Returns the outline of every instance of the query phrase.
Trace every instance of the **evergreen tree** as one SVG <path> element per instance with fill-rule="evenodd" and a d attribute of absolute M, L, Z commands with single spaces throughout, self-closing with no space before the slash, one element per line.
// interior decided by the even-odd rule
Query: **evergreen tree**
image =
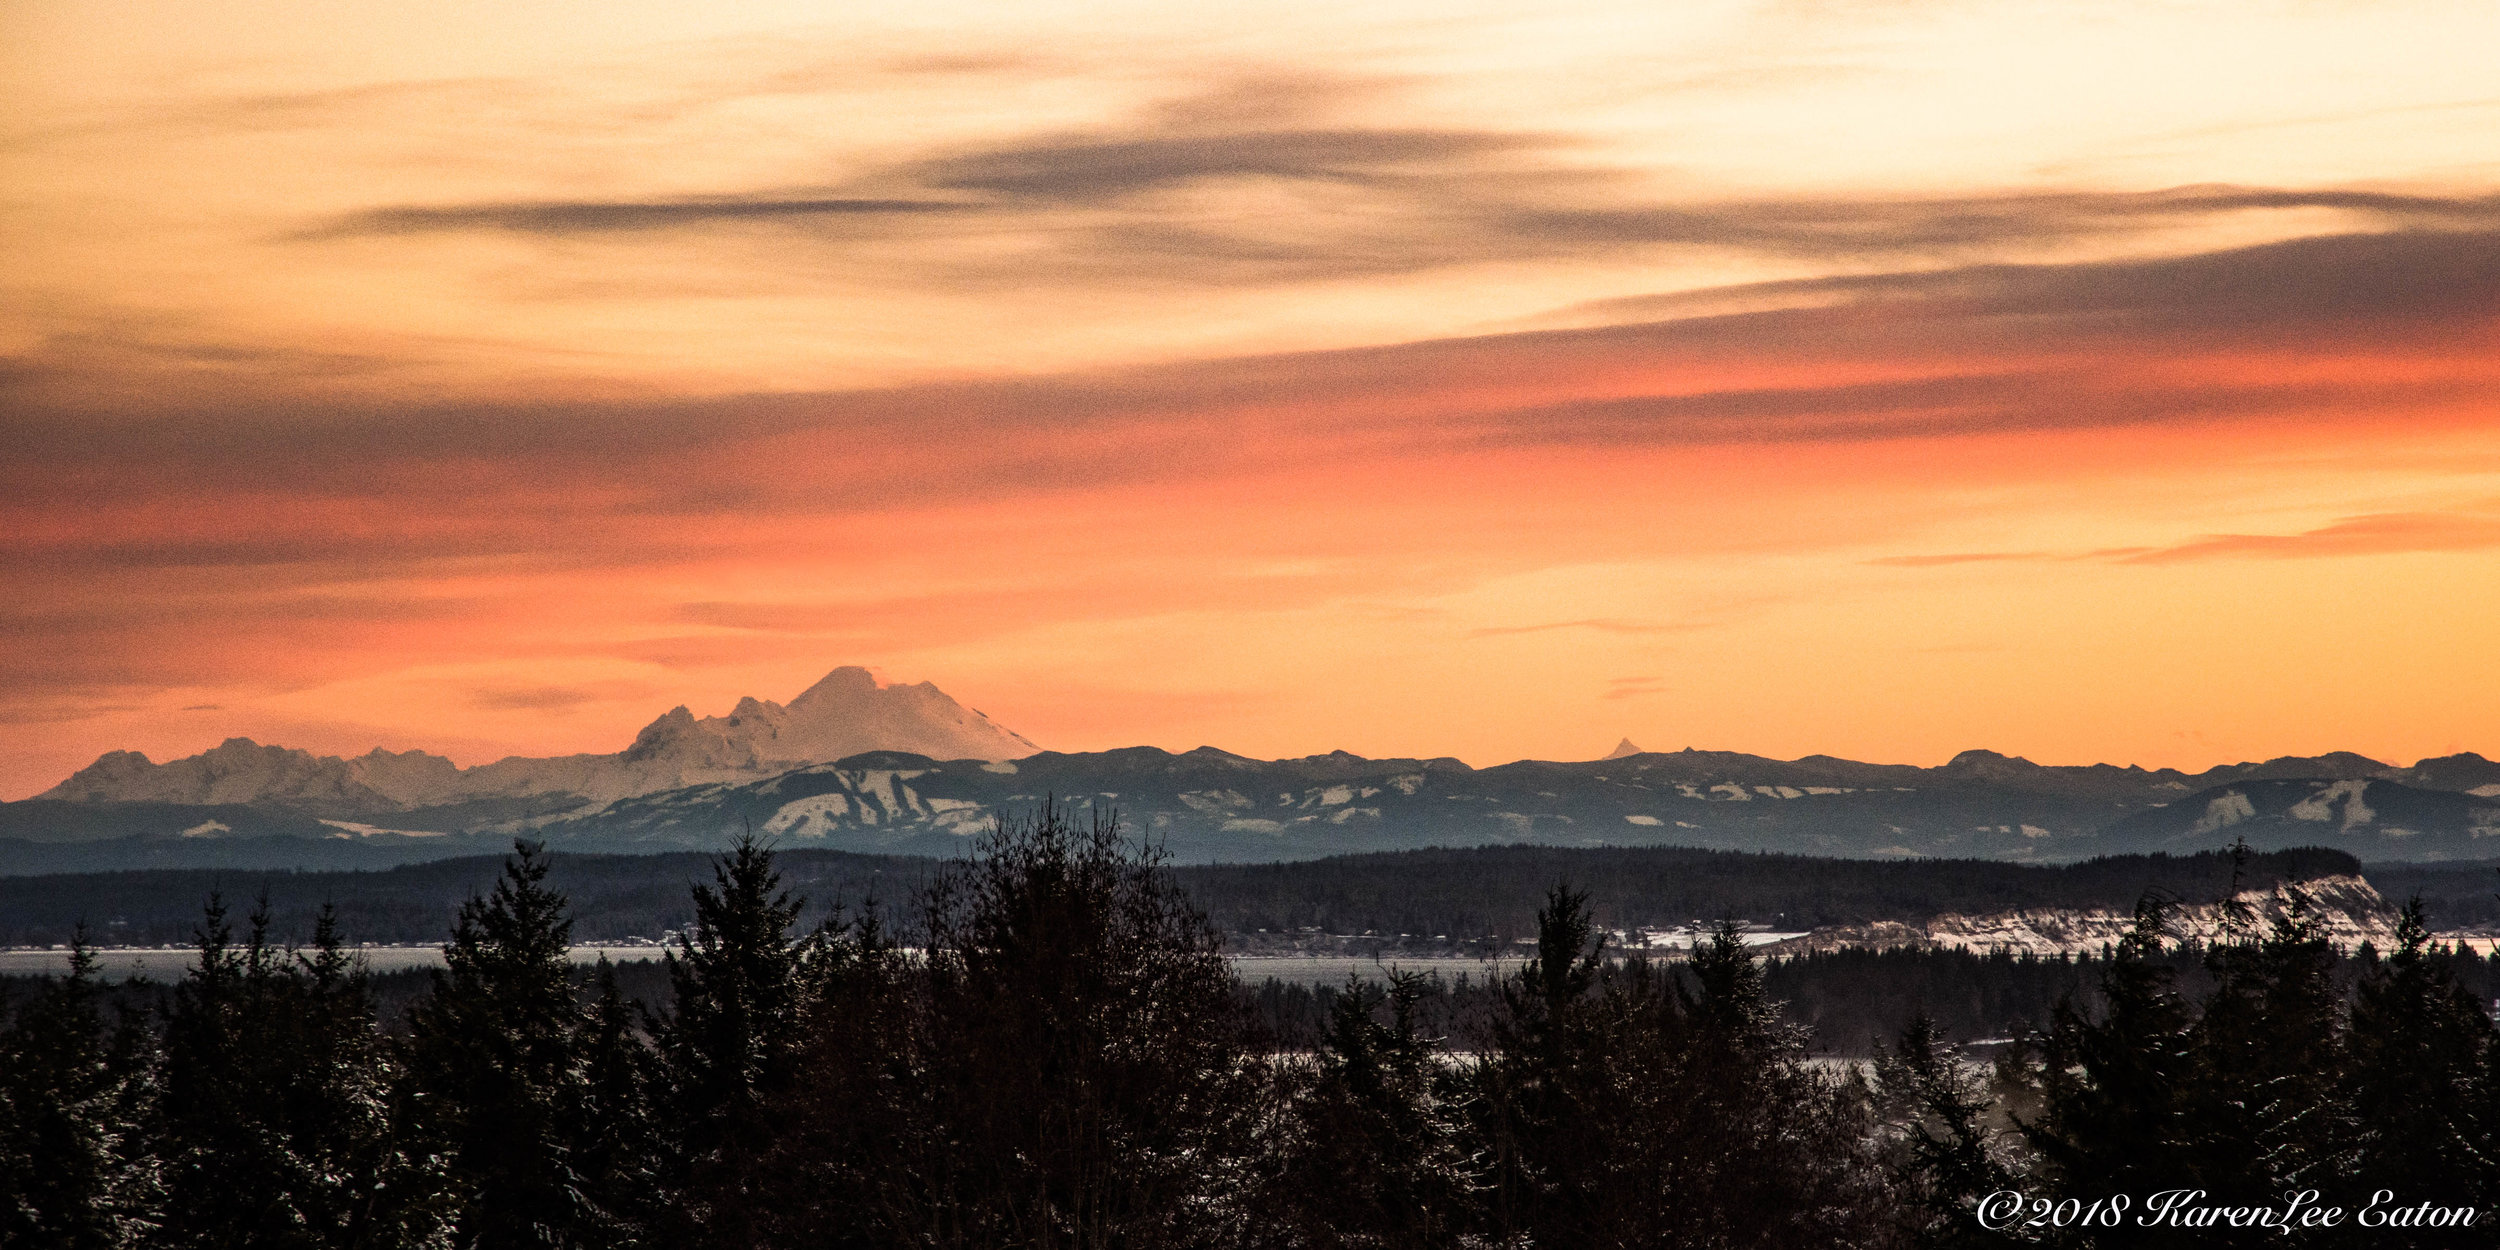
<path fill-rule="evenodd" d="M 2358 1157 L 2349 1186 L 2363 1196 L 2387 1188 L 2401 1199 L 2500 1209 L 2500 1124 L 2493 1123 L 2484 1087 L 2500 1054 L 2500 1039 L 2481 1003 L 2459 987 L 2445 966 L 2427 956 L 2428 931 L 2418 896 L 2401 911 L 2395 951 L 2359 981 L 2350 1015 L 2350 1104 L 2358 1139 Z"/>
<path fill-rule="evenodd" d="M 1822 1078 L 1804 1066 L 1800 1037 L 1764 994 L 1760 964 L 1731 924 L 1691 950 L 1692 989 L 1644 959 L 1609 966 L 1581 895 L 1557 887 L 1540 916 L 1538 954 L 1507 986 L 1477 1077 L 1494 1190 L 1490 1232 L 1539 1245 L 1762 1246 L 1878 1244 L 1891 1230 L 1888 1193 L 1867 1152 L 1873 1129 L 1863 1088 Z"/>
<path fill-rule="evenodd" d="M 450 1199 L 456 1211 L 456 1245 L 482 1248 L 598 1245 L 616 1240 L 614 1213 L 599 1208 L 597 1189 L 585 1172 L 589 1127 L 581 1118 L 587 1079 L 580 1042 L 587 1020 L 573 988 L 567 942 L 570 926 L 565 898 L 544 885 L 550 861 L 541 845 L 519 841 L 491 895 L 465 902 L 429 993 L 411 1012 L 407 1058 L 411 1113 L 447 1156 Z"/>
<path fill-rule="evenodd" d="M 137 1243 L 151 1225 L 156 1194 L 138 1120 L 150 1088 L 144 1035 L 131 1020 L 109 1029 L 101 1011 L 96 957 L 81 925 L 72 944 L 67 975 L 47 980 L 28 1001 L 17 1004 L 0 1033 L 0 1244 L 18 1250 L 107 1250 Z"/>
<path fill-rule="evenodd" d="M 1231 1245 L 1243 1237 L 1259 1074 L 1246 1047 L 1234 980 L 1216 933 L 1163 871 L 1159 853 L 1124 840 L 1116 817 L 1099 813 L 1083 828 L 1054 803 L 1025 819 L 1000 821 L 980 845 L 978 858 L 946 877 L 926 900 L 928 1013 L 920 1055 L 948 1152 L 922 1237 L 941 1243 L 1086 1247 Z"/>
<path fill-rule="evenodd" d="M 2184 1169 L 2177 1182 L 2202 1186 L 2218 1204 L 2255 1205 L 2279 1200 L 2284 1193 L 2324 1186 L 2349 1170 L 2349 1140 L 2339 1086 L 2344 1066 L 2342 992 L 2334 976 L 2337 958 L 2301 892 L 2291 887 L 2260 937 L 2248 910 L 2236 897 L 2226 904 L 2232 926 L 2206 956 L 2216 983 L 2192 1032 L 2193 1066 L 2175 1146 Z"/>
<path fill-rule="evenodd" d="M 933 1043 L 924 968 L 899 950 L 873 903 L 852 921 L 822 931 L 816 1004 L 802 1039 L 785 1113 L 767 1120 L 770 1142 L 753 1166 L 746 1217 L 759 1245 L 832 1248 L 946 1244 L 942 1231 L 961 1226 L 951 1215 L 956 1132 L 946 1109 L 937 1103 L 927 1048 Z"/>
<path fill-rule="evenodd" d="M 390 1066 L 379 1044 L 362 973 L 344 949 L 334 913 L 325 908 L 317 921 L 313 954 L 301 955 L 272 945 L 266 899 L 249 918 L 247 938 L 237 947 L 222 902 L 212 894 L 197 935 L 198 961 L 175 988 L 163 1031 L 161 1091 L 155 1123 L 165 1191 L 160 1242 L 181 1247 L 340 1247 L 391 1241 L 426 1228 L 424 1179 L 395 1145 L 389 1115 Z"/>
<path fill-rule="evenodd" d="M 2187 1143 L 2197 1129 L 2186 1117 L 2195 1074 L 2192 1012 L 2174 988 L 2175 972 L 2160 959 L 2169 904 L 2150 895 L 2138 902 L 2133 924 L 2104 967 L 2100 985 L 2104 1011 L 2096 1021 L 2069 1001 L 2060 1004 L 2048 1029 L 2021 1055 L 2040 1110 L 2036 1119 L 2019 1125 L 2025 1138 L 2041 1155 L 2041 1167 L 2034 1177 L 2050 1191 L 2066 1196 L 2147 1195 L 2193 1183 Z M 2159 1230 L 2142 1230 L 2144 1245 L 2186 1243 L 2184 1236 L 2164 1241 Z"/>
<path fill-rule="evenodd" d="M 675 1010 L 654 1020 L 667 1120 L 675 1141 L 681 1241 L 740 1245 L 753 1237 L 746 1220 L 757 1210 L 743 1190 L 769 1132 L 765 1123 L 775 1100 L 791 1088 L 800 1041 L 818 990 L 825 945 L 821 934 L 795 939 L 792 928 L 805 902 L 782 891 L 771 851 L 749 834 L 714 864 L 714 884 L 693 887 L 694 923 L 667 959 Z"/>
<path fill-rule="evenodd" d="M 1707 942 L 1695 941 L 1689 964 L 1698 990 L 1684 1008 L 1693 1025 L 1683 1087 L 1676 1091 L 1688 1121 L 1700 1124 L 1681 1168 L 1690 1205 L 1726 1232 L 1714 1244 L 1761 1246 L 1877 1245 L 1898 1226 L 1890 1190 L 1874 1160 L 1871 1093 L 1854 1073 L 1842 1080 L 1819 1074 L 1805 1064 L 1805 1036 L 1767 995 L 1762 964 L 1733 923 L 1721 923 Z M 1677 1196 L 1668 1192 L 1661 1201 L 1671 1208 Z"/>
<path fill-rule="evenodd" d="M 579 1135 L 574 1167 L 590 1197 L 596 1223 L 584 1242 L 614 1247 L 670 1243 L 656 1232 L 685 1227 L 675 1185 L 668 1184 L 665 1171 L 670 1155 L 656 1104 L 661 1083 L 657 1058 L 641 1036 L 641 1011 L 621 993 L 614 966 L 602 955 L 593 974 L 594 996 L 579 1038 L 581 1079 L 570 1091 L 573 1102 L 566 1117 Z"/>
<path fill-rule="evenodd" d="M 1591 997 L 1604 964 L 1604 938 L 1588 915 L 1586 894 L 1557 883 L 1536 916 L 1536 953 L 1501 986 L 1483 1057 L 1475 1070 L 1479 1131 L 1486 1144 L 1492 1228 L 1498 1235 L 1554 1243 L 1585 1236 L 1602 1189 L 1602 1162 L 1609 1145 L 1596 1130 L 1596 1117 L 1608 1110 L 1605 1045 L 1608 1040 Z"/>
<path fill-rule="evenodd" d="M 1334 1248 L 1373 1247 L 1413 1250 L 1453 1246 L 1472 1225 L 1471 1161 L 1462 1136 L 1459 1089 L 1438 1042 L 1419 1031 L 1415 1009 L 1425 990 L 1420 974 L 1392 971 L 1385 991 L 1352 977 L 1336 998 L 1320 1041 L 1314 1078 L 1294 1104 L 1294 1136 L 1288 1146 L 1273 1210 L 1288 1212 L 1296 1244 Z"/>
<path fill-rule="evenodd" d="M 2013 1186 L 2015 1178 L 1993 1143 L 1986 1121 L 1993 1103 L 1982 1078 L 1968 1067 L 1959 1049 L 1946 1042 L 1934 1022 L 1921 1010 L 1876 1068 L 1885 1103 L 1899 1122 L 1903 1155 L 1895 1165 L 1904 1197 L 1905 1226 L 1916 1246 L 1969 1250 L 2017 1244 L 2015 1237 L 1981 1227 L 1975 1212 L 1979 1199 Z"/>

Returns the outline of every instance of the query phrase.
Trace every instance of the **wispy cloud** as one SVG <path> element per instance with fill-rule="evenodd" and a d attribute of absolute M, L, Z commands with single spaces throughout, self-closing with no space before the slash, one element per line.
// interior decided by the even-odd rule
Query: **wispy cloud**
<path fill-rule="evenodd" d="M 2478 324 L 2500 290 L 2500 196 L 2417 201 L 2418 197 L 2385 197 L 2390 223 L 2444 227 L 2326 235 L 2175 257 L 2039 265 L 1972 264 L 1917 271 L 1835 276 L 1599 301 L 1556 311 L 1556 319 L 1628 322 L 1705 319 L 1728 308 L 1756 308 L 1767 302 L 1788 301 L 1807 311 L 1871 304 L 1891 312 L 1924 305 L 1922 324 L 1937 316 L 1970 324 L 1991 318 L 2022 318 L 2021 330 L 2046 320 L 2048 331 L 2228 330 L 2236 322 L 2257 335 L 2276 334 L 2294 324 L 2332 323 L 2349 333 L 2386 320 L 2459 317 Z"/>
<path fill-rule="evenodd" d="M 1978 563 L 2066 563 L 2083 562 L 2154 565 L 2237 559 L 2302 559 L 2423 553 L 2472 552 L 2500 549 L 2500 516 L 2487 512 L 2406 512 L 2357 515 L 2309 530 L 2287 534 L 2230 533 L 2206 535 L 2169 545 L 2116 547 L 2073 552 L 2029 551 L 1979 552 L 1883 557 L 1865 561 L 1869 565 L 1904 568 L 1942 567 Z"/>
<path fill-rule="evenodd" d="M 914 154 L 824 161 L 848 173 L 824 187 L 719 188 L 710 194 L 379 205 L 314 222 L 286 237 L 303 244 L 359 237 L 483 231 L 598 240 L 608 245 L 682 248 L 724 231 L 786 230 L 794 245 L 846 255 L 873 246 L 890 249 L 875 259 L 930 283 L 1147 281 L 1202 288 L 1408 274 L 1505 261 L 1628 259 L 1695 248 L 1858 263 L 1889 258 L 1935 263 L 2222 221 L 2260 212 L 2338 212 L 2377 229 L 2489 229 L 2500 225 L 2500 198 L 2353 187 L 2184 186 L 2150 191 L 2085 190 L 1917 195 L 1660 196 L 1650 169 L 1609 156 L 1586 136 L 1551 130 L 1385 124 L 1378 106 L 1397 86 L 1378 76 L 1248 71 L 1135 107 L 1120 121 L 953 142 Z M 910 221 L 937 232 L 924 253 L 895 256 L 874 223 Z M 952 246 L 948 240 L 990 240 L 1011 232 L 1018 247 Z M 1239 196 L 1279 190 L 1243 213 Z"/>
<path fill-rule="evenodd" d="M 1582 629 L 1611 634 L 1642 635 L 1681 632 L 1697 627 L 1685 624 L 1604 618 L 1583 619 L 1511 626 L 1483 627 L 1469 630 L 1467 636 L 1473 638 L 1515 636 L 1563 630 Z"/>
<path fill-rule="evenodd" d="M 320 405 L 269 401 L 277 380 L 228 401 L 186 400 L 171 386 L 92 412 L 76 378 L 32 354 L 0 381 L 0 424 L 14 449 L 0 474 L 14 516 L 0 550 L 62 568 L 73 557 L 96 569 L 291 561 L 415 551 L 545 559 L 550 533 L 601 548 L 591 518 L 844 513 L 942 501 L 970 491 L 1057 492 L 1091 481 L 1182 481 L 1456 450 L 1661 447 L 1828 442 L 2398 414 L 2484 412 L 2500 395 L 2488 339 L 2500 301 L 2500 231 L 2339 235 L 2168 260 L 1959 270 L 1872 280 L 1839 304 L 1022 379 L 686 401 Z M 179 536 L 139 518 L 120 529 L 102 519 L 139 503 L 187 509 Z M 385 523 L 358 501 L 404 500 Z M 1972 553 L 1904 553 L 1898 560 L 1971 559 Z M 715 544 L 702 530 L 681 530 L 672 543 Z"/>
<path fill-rule="evenodd" d="M 2452 513 L 2384 513 L 2345 518 L 2329 525 L 2293 534 L 2218 534 L 2167 547 L 2126 555 L 2122 562 L 2137 564 L 2162 564 L 2221 559 L 2300 559 L 2419 553 L 2470 552 L 2500 549 L 2500 516 Z"/>
<path fill-rule="evenodd" d="M 2045 552 L 1971 552 L 1883 557 L 1865 561 L 1871 565 L 1889 567 L 1916 568 L 1939 567 L 1981 563 L 2026 562 L 2053 558 Z"/>
<path fill-rule="evenodd" d="M 600 692 L 586 688 L 562 686 L 537 686 L 524 688 L 481 689 L 472 693 L 471 700 L 477 706 L 492 710 L 550 711 L 567 709 L 598 701 L 604 697 Z"/>

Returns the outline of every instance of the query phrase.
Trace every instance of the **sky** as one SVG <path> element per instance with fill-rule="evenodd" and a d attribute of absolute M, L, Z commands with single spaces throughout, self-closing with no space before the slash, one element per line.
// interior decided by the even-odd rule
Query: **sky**
<path fill-rule="evenodd" d="M 461 761 L 618 748 L 660 710 L 789 697 L 841 663 L 938 686 L 1048 748 L 1582 759 L 1635 743 L 1930 764 L 1982 746 L 2047 762 L 2189 767 L 2342 749 L 2403 763 L 2500 741 L 2500 7 L 2475 3 L 1712 3 L 772 4 L 10 0 L 0 13 L 0 798 L 31 796 L 109 748 L 180 757 L 237 735 L 335 754 L 426 746 Z"/>

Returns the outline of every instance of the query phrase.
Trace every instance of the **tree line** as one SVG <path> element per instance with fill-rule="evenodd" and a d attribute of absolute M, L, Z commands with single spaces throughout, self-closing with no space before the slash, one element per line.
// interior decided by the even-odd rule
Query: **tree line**
<path fill-rule="evenodd" d="M 1672 927 L 1730 917 L 1792 929 L 2037 908 L 2126 910 L 2148 889 L 2184 898 L 2215 898 L 2235 877 L 2249 889 L 2364 871 L 2351 854 L 2312 847 L 2235 858 L 2227 852 L 2111 856 L 2069 864 L 2035 865 L 1979 860 L 1872 861 L 1670 847 L 1598 848 L 1504 846 L 1353 855 L 1277 864 L 1173 866 L 1169 869 L 1220 930 L 1239 938 L 1301 931 L 1510 942 L 1532 936 L 1545 885 L 1566 878 L 1586 893 L 1597 923 L 1607 928 Z M 0 878 L 0 945 L 65 945 L 81 921 L 103 943 L 168 946 L 188 941 L 206 892 L 268 896 L 275 938 L 306 943 L 324 907 L 360 942 L 436 942 L 463 899 L 492 885 L 501 859 L 471 856 L 375 871 L 305 872 L 181 869 Z M 586 941 L 657 937 L 692 923 L 688 884 L 708 878 L 710 855 L 687 852 L 649 855 L 565 854 L 548 880 L 568 897 L 576 938 Z M 946 865 L 938 859 L 803 848 L 782 850 L 777 861 L 793 888 L 820 901 L 802 920 L 812 925 L 835 898 L 909 900 Z M 2368 873 L 2394 899 L 2421 892 L 2444 927 L 2489 915 L 2492 867 L 2372 865 Z"/>
<path fill-rule="evenodd" d="M 1942 1035 L 1976 1043 L 1971 1052 L 1980 1055 L 2050 1023 L 2059 1005 L 2071 1002 L 2097 1009 L 2112 952 L 2052 955 L 1913 948 L 1846 948 L 1767 958 L 1763 963 L 1764 987 L 1788 1021 L 1804 1029 L 1815 1057 L 1871 1058 L 1886 1053 L 1910 1022 L 1924 1016 Z M 1315 1047 L 1344 988 L 1265 979 L 1242 989 L 1265 1031 L 1288 1049 Z M 1436 971 L 1414 981 L 1414 1009 L 1426 1032 L 1462 1039 L 1473 1037 L 1499 1005 L 1500 980 L 1465 971 L 1449 977 Z M 2432 941 L 2420 955 L 2441 976 L 2478 1001 L 2500 1002 L 2500 958 Z M 2192 943 L 2169 943 L 2157 957 L 2182 993 L 2201 1001 L 2214 984 L 2205 950 Z M 2337 952 L 2337 984 L 2354 988 L 2375 976 L 2384 958 L 2367 944 L 2355 952 Z M 1400 967 L 1393 959 L 1382 961 L 1382 976 Z"/>
<path fill-rule="evenodd" d="M 1706 1247 L 2279 1244 L 2280 1232 L 1983 1225 L 1989 1195 L 2095 1198 L 2191 1186 L 2236 1203 L 2280 1202 L 2285 1188 L 2391 1187 L 2408 1199 L 2487 1211 L 2500 1199 L 2500 1044 L 2488 1014 L 2431 953 L 2418 910 L 2351 986 L 2299 903 L 2194 955 L 2207 982 L 2184 993 L 2159 903 L 2146 902 L 2088 996 L 2069 997 L 1993 1066 L 1966 1062 L 1930 1021 L 1914 1021 L 1873 1066 L 1813 1063 L 1806 1031 L 1783 1017 L 1761 961 L 1726 924 L 1673 965 L 1614 954 L 1584 895 L 1556 885 L 1536 913 L 1533 958 L 1492 986 L 1462 1036 L 1434 1026 L 1420 979 L 1348 984 L 1306 1044 L 1263 1029 L 1221 955 L 1221 935 L 1157 859 L 1110 824 L 1047 809 L 998 827 L 902 907 L 843 910 L 808 925 L 770 850 L 747 840 L 717 860 L 667 965 L 668 1002 L 631 1002 L 608 967 L 580 979 L 567 960 L 571 915 L 542 848 L 521 844 L 490 891 L 461 906 L 439 970 L 397 1031 L 386 1030 L 334 916 L 299 950 L 273 940 L 266 907 L 235 921 L 213 900 L 196 932 L 197 962 L 155 1010 L 106 1011 L 91 956 L 6 1009 L 0 1036 L 0 1243 L 13 1247 Z M 2493 1245 L 2490 1218 L 2404 1243 Z"/>
<path fill-rule="evenodd" d="M 1587 894 L 1587 905 L 1600 926 L 1616 929 L 1669 928 L 1733 918 L 1794 930 L 1886 920 L 1921 920 L 1943 913 L 1980 914 L 2021 909 L 2107 909 L 2123 914 L 2149 889 L 2184 898 L 2215 898 L 2235 879 L 2243 889 L 2363 872 L 2361 862 L 2346 852 L 2321 847 L 2236 855 L 2228 851 L 2107 856 L 2066 864 L 2029 864 L 1973 859 L 1866 860 L 1676 847 L 1551 847 L 1521 845 L 1376 853 L 1277 863 L 1191 866 L 1177 871 L 1220 928 L 1236 934 L 1291 932 L 1308 926 L 1328 933 L 1518 938 L 1533 934 L 1545 884 L 1566 878 Z M 2474 882 L 2487 890 L 2493 874 L 2483 867 Z"/>

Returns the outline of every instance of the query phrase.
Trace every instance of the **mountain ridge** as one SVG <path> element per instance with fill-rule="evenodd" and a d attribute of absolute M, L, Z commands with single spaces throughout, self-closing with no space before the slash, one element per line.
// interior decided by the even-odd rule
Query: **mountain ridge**
<path fill-rule="evenodd" d="M 837 667 L 785 705 L 744 696 L 727 716 L 696 717 L 682 704 L 650 721 L 619 753 L 539 757 L 514 756 L 464 768 L 444 756 L 420 750 L 392 752 L 379 747 L 355 757 L 325 756 L 237 736 L 196 755 L 157 763 L 134 751 L 110 751 L 35 799 L 81 802 L 259 803 L 345 818 L 387 814 L 468 801 L 569 793 L 597 803 L 707 782 L 758 778 L 871 750 L 894 749 L 946 758 L 1010 759 L 1038 751 L 1033 743 L 947 696 L 932 683 L 885 684 L 865 667 Z"/>
<path fill-rule="evenodd" d="M 1147 745 L 1094 752 L 1043 751 L 927 684 L 886 685 L 862 668 L 838 668 L 785 705 L 747 697 L 719 717 L 671 707 L 616 754 L 505 759 L 466 768 L 421 750 L 332 758 L 240 738 L 160 766 L 133 752 L 111 752 L 40 798 L 0 806 L 1 865 L 214 859 L 212 843 L 255 841 L 254 857 L 284 856 L 287 839 L 343 840 L 398 858 L 461 853 L 520 835 L 579 850 L 643 852 L 711 847 L 745 827 L 792 845 L 910 854 L 956 855 L 998 814 L 1053 800 L 1121 815 L 1180 861 L 1271 861 L 1440 845 L 1675 846 L 1865 858 L 1970 857 L 2050 863 L 2113 853 L 2326 843 L 2375 860 L 2469 859 L 2500 854 L 2500 764 L 2468 752 L 2396 765 L 2345 752 L 2219 765 L 2198 773 L 2115 765 L 2041 765 L 2022 757 L 1973 748 L 1931 768 L 1816 755 L 1786 761 L 1724 750 L 1641 751 L 1626 739 L 1604 759 L 1520 760 L 1478 768 L 1452 757 L 1370 759 L 1344 751 L 1265 761 L 1203 745 L 1179 754 Z M 94 856 L 26 848 L 93 844 Z"/>

